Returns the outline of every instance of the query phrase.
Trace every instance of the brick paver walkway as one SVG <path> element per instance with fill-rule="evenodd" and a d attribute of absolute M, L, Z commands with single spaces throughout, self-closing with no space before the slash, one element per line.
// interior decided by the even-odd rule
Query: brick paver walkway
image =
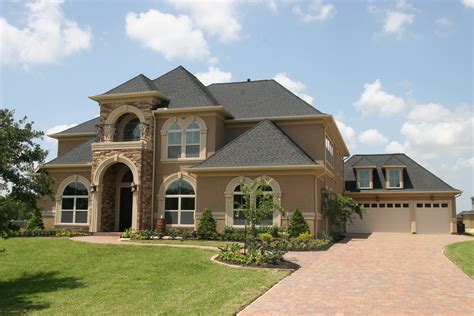
<path fill-rule="evenodd" d="M 380 234 L 373 234 L 366 239 L 354 238 L 344 244 L 337 244 L 326 252 L 308 253 L 288 253 L 287 257 L 299 261 L 302 268 L 283 280 L 243 310 L 240 315 L 400 315 L 474 315 L 474 281 L 461 271 L 442 254 L 442 249 L 448 244 L 469 239 L 469 237 L 448 235 Z"/>

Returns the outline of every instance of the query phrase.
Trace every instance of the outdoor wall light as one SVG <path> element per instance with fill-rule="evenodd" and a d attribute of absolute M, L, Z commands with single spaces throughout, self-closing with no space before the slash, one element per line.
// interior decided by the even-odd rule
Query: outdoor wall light
<path fill-rule="evenodd" d="M 91 184 L 90 191 L 92 192 L 96 192 L 97 190 L 97 186 L 93 184 L 92 186 Z"/>
<path fill-rule="evenodd" d="M 137 185 L 133 183 L 131 183 L 130 189 L 131 187 L 131 192 L 135 192 L 137 189 Z"/>

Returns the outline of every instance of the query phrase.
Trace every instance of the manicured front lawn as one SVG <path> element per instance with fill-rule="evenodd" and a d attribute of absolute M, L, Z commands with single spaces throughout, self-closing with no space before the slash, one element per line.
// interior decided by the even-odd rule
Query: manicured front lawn
<path fill-rule="evenodd" d="M 7 250 L 0 254 L 0 313 L 89 314 L 97 313 L 122 314 L 215 314 L 234 314 L 285 276 L 286 272 L 276 271 L 262 271 L 231 268 L 211 263 L 208 259 L 217 252 L 200 249 L 87 244 L 66 239 L 42 238 L 13 238 L 6 240 L 0 240 L 0 247 Z"/>
<path fill-rule="evenodd" d="M 445 253 L 447 257 L 457 265 L 467 274 L 474 279 L 474 241 L 464 241 L 447 246 Z"/>
<path fill-rule="evenodd" d="M 131 240 L 130 242 L 146 243 L 169 244 L 193 245 L 209 246 L 218 247 L 222 247 L 228 244 L 238 243 L 236 242 L 208 240 L 163 240 L 159 239 L 161 240 Z"/>

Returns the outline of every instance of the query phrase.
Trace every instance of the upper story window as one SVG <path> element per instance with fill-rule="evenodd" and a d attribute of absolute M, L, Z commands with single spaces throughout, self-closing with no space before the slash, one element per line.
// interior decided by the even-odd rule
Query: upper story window
<path fill-rule="evenodd" d="M 164 160 L 206 159 L 206 143 L 207 129 L 203 119 L 197 117 L 191 116 L 184 118 L 172 118 L 165 122 L 161 131 L 162 139 L 162 152 L 161 159 Z"/>
<path fill-rule="evenodd" d="M 140 125 L 140 121 L 139 119 L 135 117 L 135 118 L 132 117 L 126 121 L 123 127 L 122 138 L 123 141 L 135 141 L 140 140 L 141 136 Z"/>
<path fill-rule="evenodd" d="M 402 169 L 394 168 L 390 168 L 386 169 L 386 187 L 389 188 L 399 188 L 397 189 L 403 188 L 403 186 Z"/>
<path fill-rule="evenodd" d="M 62 193 L 61 200 L 61 211 L 60 222 L 64 224 L 87 224 L 88 214 L 88 191 L 84 184 L 80 182 L 76 181 L 68 184 Z"/>
<path fill-rule="evenodd" d="M 327 137 L 326 138 L 325 144 L 326 158 L 327 162 L 328 162 L 332 165 L 333 165 L 334 157 L 334 153 L 333 144 L 331 140 Z"/>
<path fill-rule="evenodd" d="M 181 158 L 182 136 L 182 132 L 181 127 L 178 123 L 173 123 L 168 130 L 168 158 L 170 159 L 174 159 Z"/>
<path fill-rule="evenodd" d="M 200 151 L 200 125 L 195 122 L 189 123 L 186 129 L 186 157 L 189 158 L 194 158 L 199 157 Z"/>
<path fill-rule="evenodd" d="M 357 169 L 356 174 L 357 172 L 357 185 L 358 189 L 372 189 L 373 187 L 372 170 L 370 169 Z"/>

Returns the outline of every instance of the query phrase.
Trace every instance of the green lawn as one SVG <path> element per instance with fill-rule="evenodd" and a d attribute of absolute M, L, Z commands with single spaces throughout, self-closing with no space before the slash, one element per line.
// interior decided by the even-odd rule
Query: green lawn
<path fill-rule="evenodd" d="M 447 246 L 445 253 L 447 257 L 457 265 L 467 274 L 474 279 L 474 241 L 464 241 Z"/>
<path fill-rule="evenodd" d="M 216 251 L 187 248 L 147 247 L 124 245 L 108 245 L 88 244 L 65 239 L 43 238 L 14 238 L 0 241 L 0 249 L 5 248 L 5 252 L 0 253 L 0 314 L 23 313 L 68 314 L 144 314 L 183 315 L 198 314 L 231 315 L 237 312 L 285 276 L 287 272 L 237 269 L 214 264 L 208 260 Z"/>
<path fill-rule="evenodd" d="M 209 246 L 218 247 L 222 247 L 226 245 L 226 244 L 230 244 L 237 243 L 237 242 L 222 241 L 208 240 L 132 240 L 129 242 L 147 243 L 168 244 L 194 245 Z"/>

